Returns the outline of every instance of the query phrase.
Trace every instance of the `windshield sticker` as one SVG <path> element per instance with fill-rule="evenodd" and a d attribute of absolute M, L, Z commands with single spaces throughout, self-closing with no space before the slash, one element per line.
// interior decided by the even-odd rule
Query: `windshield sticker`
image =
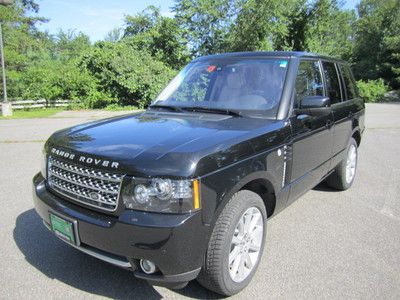
<path fill-rule="evenodd" d="M 288 61 L 281 61 L 280 60 L 279 65 L 281 68 L 286 68 L 288 63 Z"/>

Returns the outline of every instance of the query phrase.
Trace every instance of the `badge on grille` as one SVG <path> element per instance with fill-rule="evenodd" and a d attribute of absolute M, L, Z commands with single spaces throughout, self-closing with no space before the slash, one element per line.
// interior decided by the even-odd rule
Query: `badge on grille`
<path fill-rule="evenodd" d="M 95 192 L 91 192 L 89 195 L 92 200 L 97 201 L 101 199 L 101 195 Z"/>

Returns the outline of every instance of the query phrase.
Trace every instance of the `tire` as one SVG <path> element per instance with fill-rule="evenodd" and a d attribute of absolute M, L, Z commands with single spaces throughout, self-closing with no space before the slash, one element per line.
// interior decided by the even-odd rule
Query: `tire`
<path fill-rule="evenodd" d="M 326 181 L 329 186 L 335 189 L 342 191 L 346 190 L 351 187 L 354 181 L 356 173 L 358 158 L 357 143 L 354 138 L 351 138 L 346 152 L 346 156 L 339 164 L 335 169 L 333 173 L 328 177 Z M 348 168 L 354 169 L 353 171 L 349 171 Z M 354 155 L 354 157 L 351 156 Z"/>
<path fill-rule="evenodd" d="M 266 230 L 267 213 L 262 198 L 255 193 L 247 190 L 242 190 L 237 193 L 230 199 L 217 220 L 211 236 L 205 258 L 204 264 L 197 280 L 202 286 L 219 294 L 226 296 L 234 295 L 243 289 L 248 285 L 256 271 L 263 253 Z M 248 235 L 243 235 L 246 231 L 246 226 L 244 220 L 248 220 L 251 229 Z M 230 266 L 230 259 L 235 257 L 232 261 Z M 258 248 L 258 256 L 255 254 Z"/>

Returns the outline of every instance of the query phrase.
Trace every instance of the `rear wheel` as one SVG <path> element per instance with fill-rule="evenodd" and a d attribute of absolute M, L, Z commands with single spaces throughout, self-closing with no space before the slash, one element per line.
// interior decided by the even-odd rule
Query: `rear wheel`
<path fill-rule="evenodd" d="M 352 137 L 347 149 L 347 155 L 335 169 L 333 173 L 328 177 L 326 181 L 329 186 L 339 190 L 346 190 L 351 187 L 354 181 L 356 173 L 358 158 L 357 143 Z"/>
<path fill-rule="evenodd" d="M 256 270 L 263 252 L 266 229 L 266 221 L 267 217 L 265 207 L 262 199 L 257 194 L 243 189 L 234 195 L 225 207 L 218 219 L 215 226 L 210 240 L 203 267 L 198 279 L 199 283 L 205 287 L 218 293 L 227 296 L 236 294 L 248 285 Z"/>

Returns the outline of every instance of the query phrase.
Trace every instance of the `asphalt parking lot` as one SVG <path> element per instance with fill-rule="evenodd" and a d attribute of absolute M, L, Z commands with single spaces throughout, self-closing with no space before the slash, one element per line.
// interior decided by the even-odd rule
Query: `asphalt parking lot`
<path fill-rule="evenodd" d="M 400 104 L 368 104 L 366 120 L 367 128 L 361 144 L 357 177 L 353 187 L 345 192 L 337 192 L 320 185 L 268 222 L 266 248 L 258 271 L 249 287 L 233 298 L 251 299 L 344 299 L 400 299 Z M 207 291 L 195 282 L 191 282 L 185 289 L 177 291 L 151 286 L 134 278 L 132 274 L 97 260 L 72 248 L 60 241 L 45 228 L 33 208 L 31 196 L 31 177 L 40 170 L 41 151 L 44 142 L 51 133 L 58 129 L 109 115 L 103 112 L 65 112 L 56 117 L 46 119 L 0 120 L 0 299 L 19 299 L 68 298 L 83 299 L 105 297 L 124 299 L 143 299 L 218 298 L 216 294 Z"/>

